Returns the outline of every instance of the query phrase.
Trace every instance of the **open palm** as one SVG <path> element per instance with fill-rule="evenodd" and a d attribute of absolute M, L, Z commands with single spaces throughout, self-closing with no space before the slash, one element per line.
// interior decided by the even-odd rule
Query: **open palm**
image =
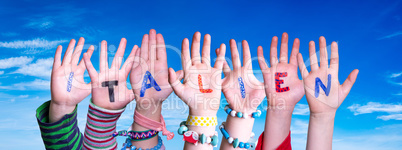
<path fill-rule="evenodd" d="M 81 37 L 74 51 L 76 41 L 73 39 L 71 40 L 67 49 L 61 64 L 61 60 L 62 46 L 58 46 L 55 56 L 51 78 L 51 92 L 52 102 L 56 103 L 59 105 L 65 105 L 69 106 L 74 107 L 86 97 L 91 93 L 91 84 L 85 84 L 83 76 L 86 68 L 83 60 L 78 64 L 79 60 L 84 44 L 85 40 Z M 94 50 L 94 46 L 90 46 L 86 53 L 90 58 Z"/>
<path fill-rule="evenodd" d="M 222 84 L 223 89 L 222 91 L 225 96 L 228 103 L 231 108 L 239 112 L 250 113 L 254 112 L 265 97 L 265 92 L 262 83 L 254 76 L 252 66 L 250 51 L 248 43 L 244 40 L 242 43 L 243 49 L 243 66 L 241 66 L 240 59 L 238 51 L 235 40 L 230 40 L 231 55 L 232 57 L 233 71 L 231 69 L 226 61 L 224 62 L 223 69 L 225 77 Z M 244 94 L 242 94 L 242 88 L 239 83 L 242 83 L 244 88 Z M 216 50 L 217 56 L 219 53 L 219 49 Z"/>
<path fill-rule="evenodd" d="M 358 70 L 353 70 L 345 81 L 344 84 L 340 85 L 338 78 L 339 63 L 338 46 L 336 42 L 332 42 L 331 47 L 331 56 L 330 67 L 328 67 L 328 56 L 326 46 L 326 41 L 324 37 L 320 37 L 319 41 L 320 53 L 320 65 L 319 67 L 315 50 L 315 44 L 313 40 L 309 44 L 310 61 L 311 67 L 311 72 L 309 73 L 304 63 L 303 58 L 301 54 L 298 55 L 298 61 L 304 83 L 307 100 L 309 104 L 311 113 L 334 112 L 336 111 L 348 94 L 357 78 Z M 326 93 L 321 86 L 317 87 L 316 83 L 319 78 L 325 87 L 326 86 L 328 93 Z M 319 92 L 316 91 L 318 87 Z"/>
<path fill-rule="evenodd" d="M 273 109 L 282 109 L 293 108 L 300 100 L 304 96 L 303 82 L 299 79 L 297 71 L 297 54 L 299 53 L 299 49 L 300 41 L 296 38 L 294 42 L 289 62 L 288 64 L 288 34 L 283 32 L 281 43 L 280 54 L 280 58 L 278 63 L 277 51 L 278 39 L 276 36 L 272 38 L 271 46 L 270 59 L 270 68 L 266 63 L 263 55 L 263 51 L 262 47 L 259 47 L 258 50 L 259 63 L 263 74 L 265 89 L 267 96 L 269 107 Z M 283 81 L 278 81 L 278 79 L 281 80 Z"/>
<path fill-rule="evenodd" d="M 189 42 L 187 38 L 183 40 L 182 47 L 182 65 L 184 72 L 184 80 L 182 84 L 178 79 L 177 75 L 171 67 L 169 70 L 169 81 L 172 85 L 175 93 L 180 98 L 190 107 L 190 114 L 196 115 L 200 115 L 211 114 L 215 115 L 219 107 L 220 100 L 221 94 L 221 87 L 222 81 L 221 76 L 224 59 L 226 48 L 223 43 L 220 47 L 220 52 L 213 68 L 210 64 L 210 49 L 211 39 L 210 35 L 206 34 L 204 40 L 202 51 L 202 59 L 200 53 L 200 48 L 201 34 L 198 32 L 196 32 L 193 37 L 191 52 L 191 58 L 190 60 L 189 46 Z"/>
<path fill-rule="evenodd" d="M 84 54 L 85 63 L 88 69 L 88 72 L 92 82 L 92 99 L 94 104 L 103 108 L 108 109 L 114 110 L 124 108 L 128 103 L 134 99 L 132 91 L 127 88 L 127 78 L 133 64 L 133 62 L 138 46 L 135 45 L 132 51 L 123 65 L 121 69 L 120 68 L 124 54 L 127 42 L 125 38 L 122 38 L 119 46 L 115 56 L 112 63 L 110 70 L 109 68 L 107 54 L 107 42 L 103 40 L 101 44 L 100 67 L 100 72 L 98 73 L 93 66 L 87 54 Z M 113 90 L 111 92 L 109 87 L 113 87 Z M 110 94 L 113 93 L 113 95 Z"/>

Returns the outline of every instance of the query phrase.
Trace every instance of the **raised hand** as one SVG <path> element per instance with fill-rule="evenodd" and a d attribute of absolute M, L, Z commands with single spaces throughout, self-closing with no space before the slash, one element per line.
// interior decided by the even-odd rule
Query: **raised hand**
<path fill-rule="evenodd" d="M 301 54 L 298 55 L 298 61 L 304 83 L 304 88 L 306 93 L 306 97 L 309 104 L 311 113 L 335 112 L 349 93 L 357 77 L 358 71 L 357 69 L 353 70 L 345 81 L 344 84 L 340 85 L 338 78 L 339 63 L 338 46 L 336 42 L 332 42 L 331 47 L 331 54 L 330 67 L 328 67 L 328 58 L 326 46 L 326 41 L 324 37 L 320 37 L 319 41 L 320 53 L 320 67 L 318 64 L 317 57 L 315 51 L 315 44 L 313 40 L 309 44 L 310 61 L 311 67 L 311 72 L 308 72 L 304 63 L 303 58 Z"/>
<path fill-rule="evenodd" d="M 278 39 L 275 35 L 272 39 L 271 45 L 270 60 L 270 68 L 266 63 L 263 54 L 263 50 L 262 46 L 258 47 L 258 54 L 260 67 L 263 73 L 264 82 L 269 106 L 268 110 L 269 109 L 289 109 L 293 110 L 293 108 L 300 100 L 304 96 L 303 82 L 299 79 L 297 71 L 297 54 L 299 53 L 299 49 L 300 41 L 296 38 L 294 41 L 292 51 L 288 63 L 288 34 L 283 32 L 281 43 L 280 54 L 280 58 L 278 63 L 277 51 Z"/>
<path fill-rule="evenodd" d="M 223 89 L 222 91 L 230 107 L 238 112 L 241 112 L 250 114 L 256 111 L 257 107 L 261 103 L 265 96 L 265 93 L 263 85 L 253 74 L 252 62 L 248 43 L 244 40 L 242 41 L 243 51 L 243 66 L 241 66 L 240 58 L 236 44 L 236 41 L 232 39 L 230 42 L 231 54 L 233 67 L 232 71 L 227 62 L 225 61 L 223 66 L 223 70 L 225 77 L 222 84 Z M 217 56 L 219 53 L 219 49 L 216 50 Z"/>
<path fill-rule="evenodd" d="M 108 64 L 107 45 L 107 41 L 102 41 L 101 46 L 100 65 L 99 63 L 100 72 L 98 73 L 93 66 L 88 54 L 84 54 L 84 59 L 86 67 L 87 65 L 88 72 L 92 82 L 92 100 L 94 104 L 100 107 L 111 110 L 123 109 L 126 105 L 134 99 L 134 95 L 132 91 L 127 88 L 127 78 L 129 73 L 131 69 L 134 64 L 135 55 L 139 55 L 138 48 L 136 44 L 121 68 L 122 62 L 127 42 L 125 38 L 122 38 L 119 46 L 114 58 L 110 70 Z"/>
<path fill-rule="evenodd" d="M 182 65 L 184 72 L 184 80 L 182 84 L 178 78 L 178 74 L 174 72 L 172 68 L 169 69 L 169 81 L 172 85 L 175 93 L 180 98 L 189 106 L 191 115 L 206 116 L 215 116 L 219 106 L 221 95 L 221 90 L 222 78 L 221 80 L 222 67 L 225 60 L 224 58 L 226 49 L 226 47 L 223 43 L 220 47 L 218 57 L 215 63 L 214 67 L 211 67 L 210 50 L 211 38 L 209 34 L 205 34 L 204 41 L 202 51 L 202 58 L 200 55 L 200 46 L 201 34 L 198 32 L 196 32 L 193 37 L 191 48 L 191 57 L 190 59 L 189 46 L 189 41 L 187 38 L 183 40 L 182 45 Z"/>
<path fill-rule="evenodd" d="M 49 118 L 50 116 L 50 122 L 54 122 L 59 120 L 66 114 L 71 113 L 75 109 L 76 105 L 82 101 L 86 97 L 91 93 L 91 84 L 86 84 L 83 77 L 86 68 L 83 60 L 78 64 L 79 60 L 84 44 L 85 40 L 81 37 L 78 42 L 77 47 L 74 46 L 76 42 L 73 38 L 70 42 L 68 47 L 66 51 L 62 63 L 61 60 L 62 46 L 60 45 L 58 46 L 55 54 L 52 72 L 51 79 L 51 99 Z M 87 51 L 87 57 L 91 57 L 91 56 L 95 48 L 91 45 Z"/>
<path fill-rule="evenodd" d="M 341 86 L 338 80 L 338 73 L 339 63 L 338 46 L 336 42 L 332 42 L 331 47 L 331 54 L 330 67 L 328 67 L 328 59 L 326 45 L 326 41 L 324 37 L 320 37 L 319 41 L 320 53 L 320 65 L 319 67 L 315 50 L 315 44 L 312 40 L 309 45 L 311 72 L 308 72 L 304 63 L 302 55 L 298 53 L 298 62 L 304 82 L 304 88 L 306 93 L 306 97 L 310 108 L 310 114 L 307 144 L 307 149 L 310 150 L 332 149 L 332 141 L 334 122 L 336 111 L 348 94 L 357 78 L 358 70 L 352 71 L 346 80 Z"/>

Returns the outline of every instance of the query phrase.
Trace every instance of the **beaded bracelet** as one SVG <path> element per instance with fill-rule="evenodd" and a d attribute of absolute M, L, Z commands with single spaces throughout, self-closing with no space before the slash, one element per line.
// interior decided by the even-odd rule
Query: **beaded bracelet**
<path fill-rule="evenodd" d="M 238 112 L 237 112 L 229 107 L 229 105 L 227 105 L 224 107 L 224 111 L 229 115 L 233 117 L 243 118 L 246 119 L 250 117 L 255 118 L 257 118 L 261 116 L 261 112 L 262 111 L 258 110 L 257 111 L 250 114 L 250 115 L 246 113 Z"/>
<path fill-rule="evenodd" d="M 123 142 L 123 146 L 121 150 L 127 150 L 125 149 L 130 148 L 130 150 L 142 150 L 142 148 L 136 148 L 136 146 L 132 145 L 131 140 L 130 138 L 127 138 L 125 142 L 124 144 Z M 143 149 L 146 150 L 160 150 L 163 145 L 163 144 L 162 140 L 160 136 L 158 136 L 158 143 L 155 147 L 147 149 Z"/>
<path fill-rule="evenodd" d="M 197 145 L 199 141 L 202 144 L 206 144 L 204 143 L 210 144 L 215 147 L 216 147 L 219 141 L 218 139 L 218 135 L 216 131 L 215 130 L 215 134 L 211 137 L 207 136 L 203 134 L 202 133 L 200 137 L 197 132 L 191 131 L 189 131 L 187 126 L 186 125 L 186 121 L 182 121 L 180 124 L 180 128 L 178 129 L 178 133 L 179 135 L 183 135 L 183 141 L 185 141 Z"/>
<path fill-rule="evenodd" d="M 219 128 L 223 135 L 227 140 L 229 144 L 232 144 L 233 148 L 238 148 L 236 147 L 248 149 L 253 145 L 253 143 L 239 142 L 239 139 L 237 138 L 230 137 L 229 133 L 224 129 L 224 126 L 225 122 L 223 122 L 219 127 Z M 253 132 L 251 136 L 252 138 L 253 134 Z"/>
<path fill-rule="evenodd" d="M 138 131 L 133 131 L 121 130 L 123 131 L 119 131 L 112 134 L 113 137 L 120 136 L 128 136 L 129 139 L 135 141 L 147 140 L 148 139 L 156 136 L 159 132 L 154 130 Z"/>

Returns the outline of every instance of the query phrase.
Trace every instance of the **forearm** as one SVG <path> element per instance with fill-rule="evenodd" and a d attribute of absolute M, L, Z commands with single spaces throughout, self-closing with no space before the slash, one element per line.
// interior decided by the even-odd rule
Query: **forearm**
<path fill-rule="evenodd" d="M 52 123 L 57 121 L 61 119 L 62 119 L 62 117 L 73 112 L 75 110 L 76 106 L 70 106 L 63 104 L 57 104 L 52 100 L 50 101 L 49 110 L 49 123 Z"/>
<path fill-rule="evenodd" d="M 334 125 L 335 112 L 331 113 L 323 113 L 313 114 L 315 113 L 310 114 L 310 118 L 308 131 L 307 146 L 307 150 L 328 150 L 332 149 L 332 140 Z"/>
<path fill-rule="evenodd" d="M 294 107 L 289 106 L 281 109 L 272 106 L 268 108 L 266 118 L 264 138 L 263 143 L 264 149 L 269 150 L 277 149 L 283 142 L 286 138 L 289 135 L 291 122 L 292 114 Z"/>
<path fill-rule="evenodd" d="M 161 118 L 161 102 L 159 102 L 156 104 L 152 103 L 148 104 L 141 104 L 137 103 L 136 107 L 136 111 L 142 115 L 146 117 L 155 121 L 160 122 Z M 138 141 L 136 141 L 132 140 L 132 144 L 138 148 L 146 149 L 148 148 L 152 148 L 156 145 L 158 144 L 158 136 L 156 136 L 149 139 Z M 134 122 L 132 125 L 132 130 L 135 131 L 143 131 L 150 130 Z"/>
<path fill-rule="evenodd" d="M 237 138 L 238 138 L 238 140 L 242 142 L 246 142 L 250 139 L 250 135 L 251 135 L 254 122 L 255 119 L 251 117 L 247 118 L 248 119 L 243 118 L 233 117 L 229 115 L 228 114 L 227 119 L 224 127 L 227 132 L 228 132 L 230 137 Z M 220 149 L 226 150 L 229 149 L 234 149 L 232 144 L 229 144 L 226 138 L 224 137 L 222 137 L 221 145 Z M 243 149 L 238 147 L 237 149 Z"/>

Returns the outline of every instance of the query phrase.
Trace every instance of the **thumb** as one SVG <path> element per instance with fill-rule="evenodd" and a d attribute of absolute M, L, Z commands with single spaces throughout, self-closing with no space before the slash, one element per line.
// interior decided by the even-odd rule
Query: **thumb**
<path fill-rule="evenodd" d="M 182 70 L 178 71 L 179 77 L 177 77 L 176 72 L 173 70 L 175 69 L 169 68 L 169 82 L 171 85 L 175 93 L 180 97 L 181 97 L 182 92 L 184 89 L 184 85 L 179 81 L 183 78 L 183 75 Z M 180 77 L 180 80 L 179 79 Z"/>
<path fill-rule="evenodd" d="M 354 70 L 350 73 L 348 77 L 341 86 L 341 89 L 344 94 L 343 97 L 343 99 L 347 96 L 355 82 L 358 74 L 360 72 L 358 71 L 360 70 L 356 69 Z"/>

